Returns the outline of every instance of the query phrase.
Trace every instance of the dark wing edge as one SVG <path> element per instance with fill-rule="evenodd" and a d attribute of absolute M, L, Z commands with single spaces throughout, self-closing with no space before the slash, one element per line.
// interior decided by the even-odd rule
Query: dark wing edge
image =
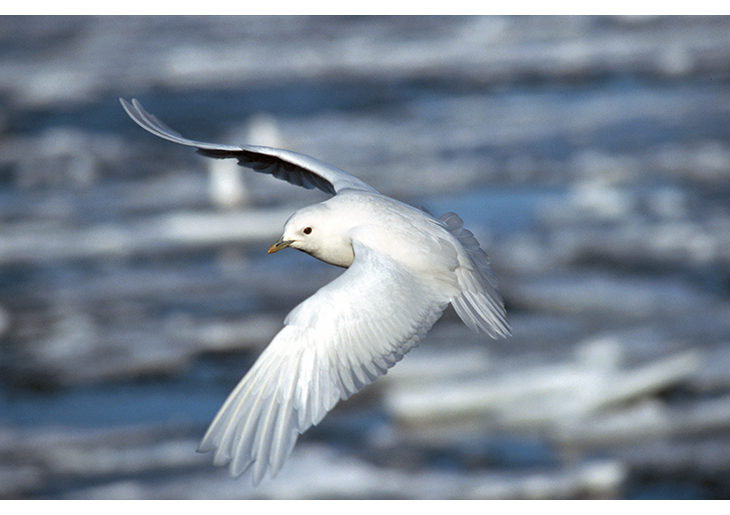
<path fill-rule="evenodd" d="M 377 193 L 373 188 L 355 177 L 333 166 L 308 156 L 287 150 L 251 145 L 234 146 L 202 142 L 188 139 L 168 127 L 156 117 L 145 110 L 139 101 L 132 99 L 131 103 L 120 98 L 121 105 L 133 121 L 149 132 L 159 137 L 175 143 L 196 148 L 198 152 L 208 157 L 219 158 L 236 158 L 240 164 L 257 172 L 269 174 L 277 178 L 307 189 L 318 189 L 326 193 L 334 194 L 346 188 Z"/>

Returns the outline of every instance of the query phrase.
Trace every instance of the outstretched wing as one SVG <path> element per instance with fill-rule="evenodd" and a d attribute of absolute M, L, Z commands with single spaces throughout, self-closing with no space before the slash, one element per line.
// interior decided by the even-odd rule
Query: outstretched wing
<path fill-rule="evenodd" d="M 133 99 L 131 104 L 123 99 L 119 100 L 129 116 L 144 129 L 157 136 L 182 145 L 194 147 L 204 155 L 217 158 L 237 158 L 240 165 L 261 173 L 266 173 L 295 185 L 310 189 L 316 188 L 333 195 L 346 188 L 364 191 L 377 192 L 373 188 L 355 177 L 333 166 L 308 156 L 291 151 L 261 146 L 247 145 L 237 146 L 200 142 L 188 139 L 168 127 L 153 115 L 147 112 L 137 100 Z"/>
<path fill-rule="evenodd" d="M 446 294 L 418 279 L 393 260 L 358 243 L 354 243 L 356 260 L 343 274 L 299 305 L 287 316 L 284 327 L 276 336 L 222 406 L 198 448 L 201 452 L 215 451 L 214 462 L 217 466 L 230 463 L 230 471 L 235 477 L 249 470 L 256 485 L 269 469 L 273 477 L 291 452 L 299 435 L 322 419 L 340 399 L 345 399 L 382 375 L 422 339 L 441 314 L 450 299 Z"/>

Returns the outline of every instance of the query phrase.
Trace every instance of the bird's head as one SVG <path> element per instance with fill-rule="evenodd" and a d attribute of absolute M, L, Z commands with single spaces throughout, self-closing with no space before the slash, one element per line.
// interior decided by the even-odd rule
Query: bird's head
<path fill-rule="evenodd" d="M 308 253 L 314 257 L 330 264 L 347 268 L 352 264 L 354 257 L 352 242 L 346 230 L 340 220 L 331 213 L 329 207 L 323 204 L 318 204 L 296 211 L 287 221 L 281 238 L 268 249 L 268 253 L 274 253 L 284 248 L 289 247 Z"/>

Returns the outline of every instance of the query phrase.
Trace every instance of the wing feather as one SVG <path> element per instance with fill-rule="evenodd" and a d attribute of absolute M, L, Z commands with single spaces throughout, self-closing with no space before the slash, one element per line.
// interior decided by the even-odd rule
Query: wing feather
<path fill-rule="evenodd" d="M 299 305 L 286 318 L 285 325 L 225 402 L 201 442 L 200 451 L 215 451 L 214 462 L 219 465 L 230 463 L 230 471 L 234 476 L 250 471 L 253 482 L 258 483 L 266 473 L 276 474 L 292 450 L 299 434 L 320 421 L 339 400 L 347 398 L 384 373 L 417 344 L 438 318 L 450 299 L 414 276 L 401 265 L 387 257 L 355 243 L 355 263 L 339 277 Z M 408 288 L 390 287 L 394 282 L 408 284 Z"/>
<path fill-rule="evenodd" d="M 463 227 L 463 221 L 454 213 L 447 213 L 440 218 L 446 227 L 462 246 L 466 255 L 460 261 L 460 265 L 456 271 L 461 292 L 459 296 L 451 302 L 455 310 L 464 323 L 477 333 L 482 332 L 494 338 L 507 336 L 512 333 L 506 317 L 506 312 L 488 256 L 481 248 L 478 242 L 471 232 Z"/>
<path fill-rule="evenodd" d="M 202 142 L 188 139 L 171 129 L 156 117 L 145 110 L 141 104 L 135 99 L 130 103 L 123 99 L 119 100 L 129 116 L 144 129 L 161 138 L 186 146 L 194 147 L 203 155 L 216 158 L 236 158 L 239 164 L 260 173 L 265 173 L 295 185 L 310 189 L 318 189 L 330 194 L 335 194 L 344 189 L 352 189 L 377 193 L 374 189 L 359 179 L 333 166 L 308 156 L 287 150 L 251 145 L 233 146 Z"/>

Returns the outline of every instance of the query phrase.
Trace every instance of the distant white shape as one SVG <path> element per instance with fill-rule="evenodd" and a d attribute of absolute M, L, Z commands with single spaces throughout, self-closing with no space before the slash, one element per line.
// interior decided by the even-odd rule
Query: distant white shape
<path fill-rule="evenodd" d="M 223 208 L 233 208 L 245 204 L 248 196 L 245 183 L 242 177 L 241 168 L 233 162 L 226 160 L 214 160 L 208 165 L 209 175 L 210 194 L 214 203 Z M 261 145 L 272 147 L 282 146 L 282 139 L 275 119 L 272 115 L 260 114 L 251 118 L 247 125 L 245 140 Z"/>
<path fill-rule="evenodd" d="M 257 145 L 262 145 L 272 147 L 281 147 L 283 142 L 277 122 L 274 116 L 263 113 L 251 117 L 247 125 L 246 136 L 246 140 L 252 142 Z"/>
<path fill-rule="evenodd" d="M 289 246 L 348 270 L 293 309 L 286 318 L 284 326 L 222 406 L 200 444 L 199 451 L 214 451 L 215 465 L 230 465 L 230 473 L 236 476 L 248 471 L 256 485 L 266 473 L 276 474 L 291 453 L 299 434 L 321 421 L 340 399 L 346 399 L 380 376 L 419 343 L 450 302 L 469 328 L 496 338 L 511 334 L 487 255 L 455 214 L 450 213 L 438 218 L 382 195 L 360 180 L 328 164 L 291 151 L 257 146 L 230 146 L 191 141 L 180 136 L 144 110 L 137 101 L 120 101 L 127 112 L 141 127 L 162 138 L 198 149 L 205 156 L 238 159 L 240 164 L 309 189 L 317 188 L 335 196 L 324 202 L 298 210 L 286 221 L 282 238 L 270 247 L 269 254 Z M 297 281 L 296 271 L 291 271 L 291 281 Z"/>
<path fill-rule="evenodd" d="M 223 208 L 232 208 L 244 204 L 246 200 L 247 196 L 245 187 L 241 178 L 240 169 L 229 161 L 212 161 L 209 165 L 209 185 L 211 198 L 215 204 Z"/>

